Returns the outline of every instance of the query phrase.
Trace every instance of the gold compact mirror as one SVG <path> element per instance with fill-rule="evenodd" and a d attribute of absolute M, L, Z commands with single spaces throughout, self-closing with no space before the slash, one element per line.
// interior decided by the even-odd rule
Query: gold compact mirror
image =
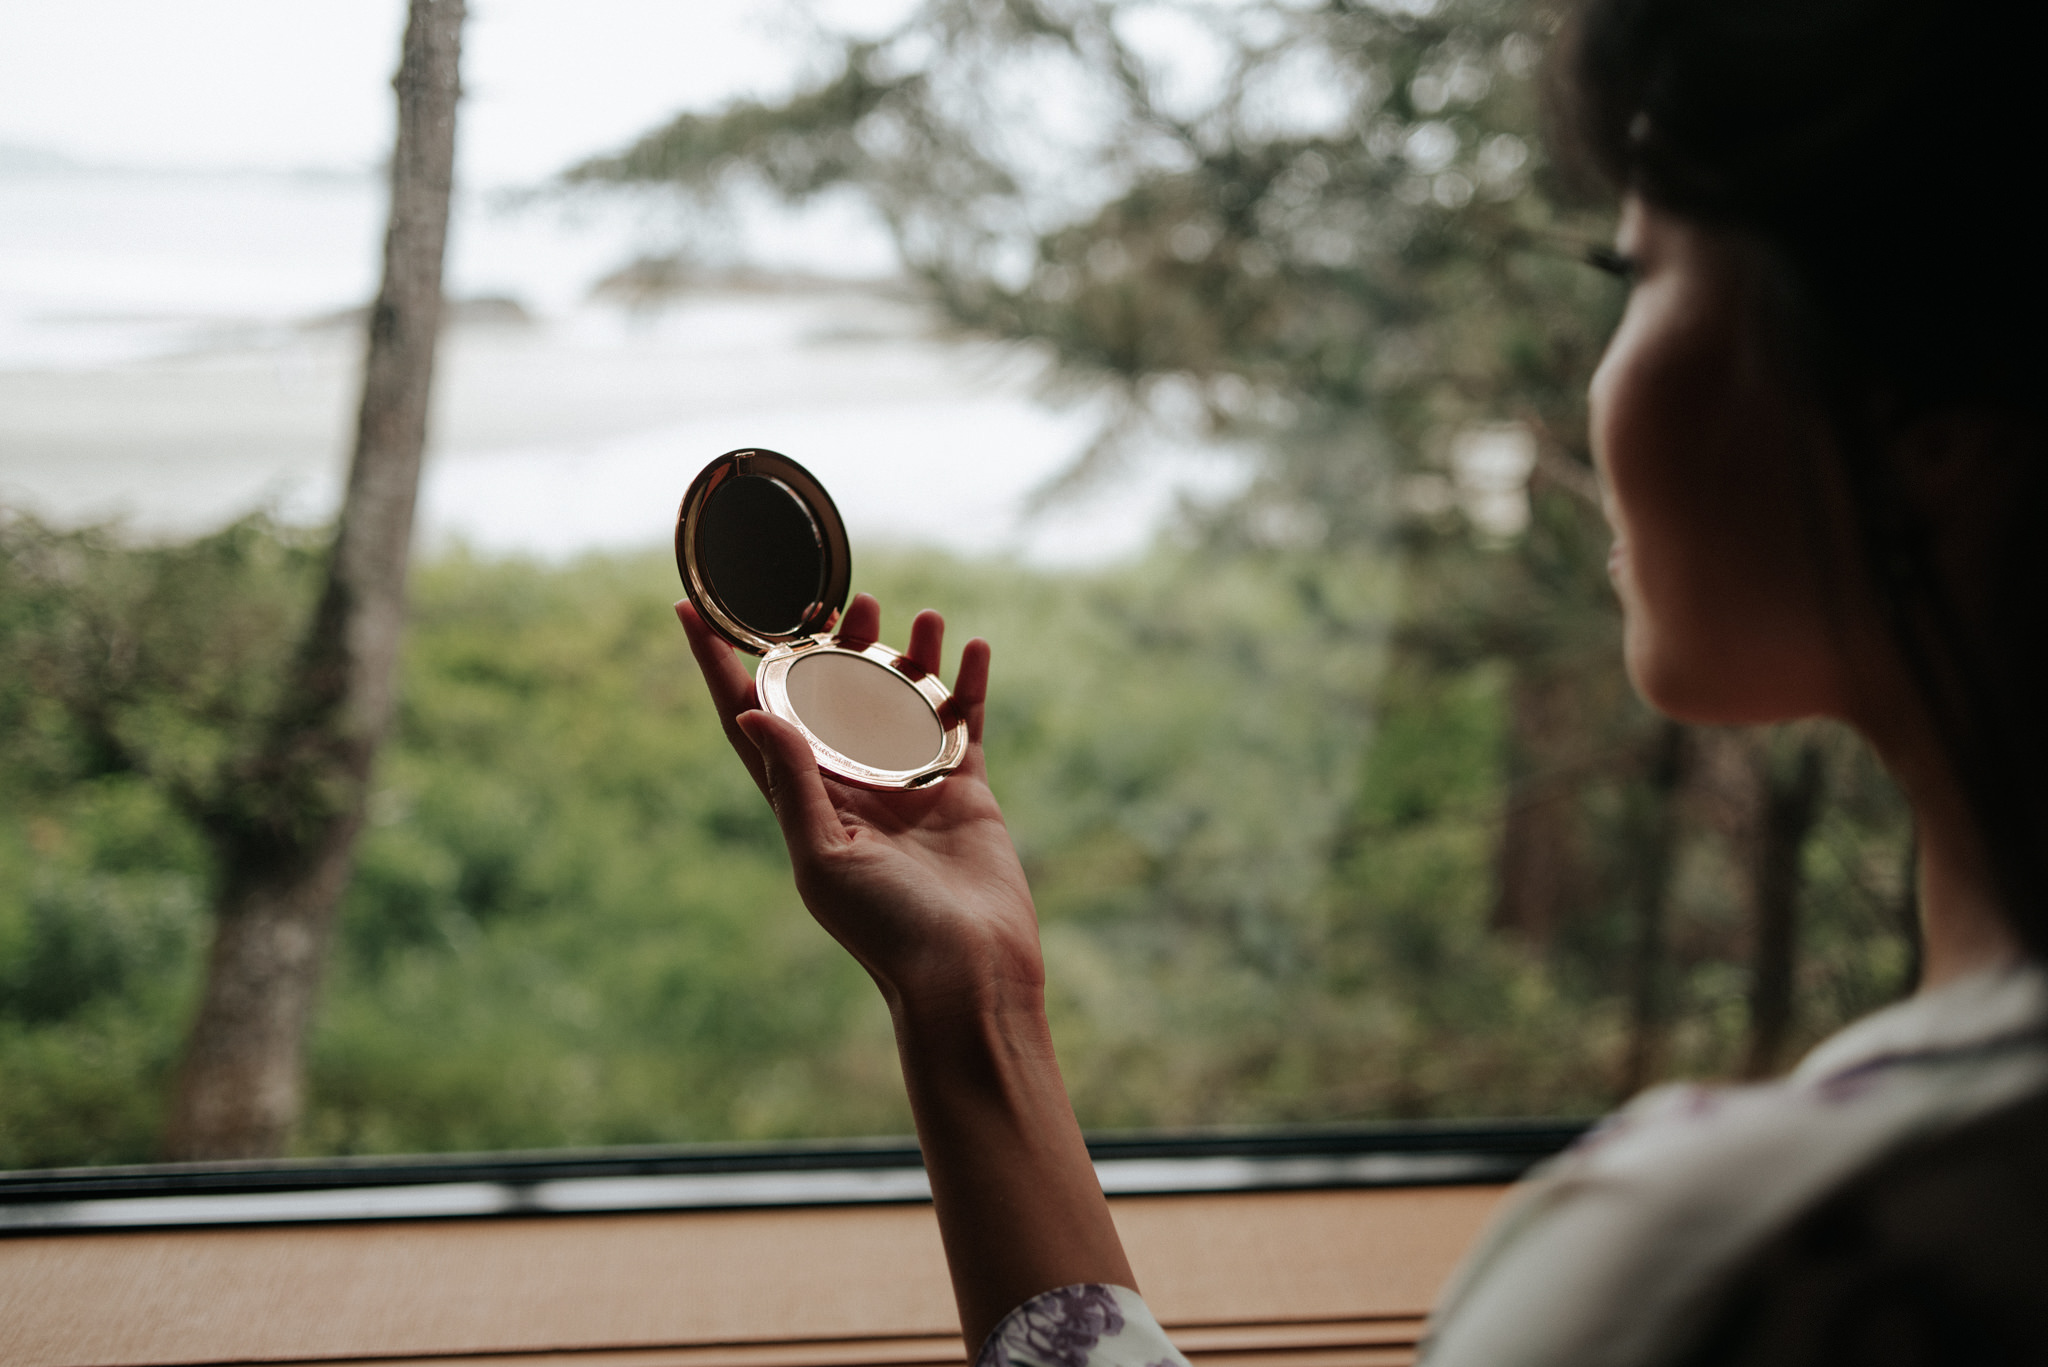
<path fill-rule="evenodd" d="M 937 783 L 959 766 L 966 752 L 967 730 L 939 679 L 884 645 L 834 638 L 851 579 L 846 530 L 830 497 L 810 473 L 786 456 L 762 449 L 740 449 L 718 457 L 695 478 L 681 505 L 675 536 L 677 561 L 687 595 L 705 622 L 735 647 L 762 658 L 754 677 L 761 708 L 797 727 L 807 739 L 823 772 L 869 790 L 905 790 Z"/>

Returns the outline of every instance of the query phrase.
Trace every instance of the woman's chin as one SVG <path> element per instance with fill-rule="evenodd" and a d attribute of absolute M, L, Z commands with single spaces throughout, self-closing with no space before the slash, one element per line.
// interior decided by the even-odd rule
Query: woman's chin
<path fill-rule="evenodd" d="M 1730 704 L 1736 701 L 1722 695 L 1727 691 L 1717 686 L 1715 671 L 1678 655 L 1633 613 L 1626 617 L 1624 655 L 1628 677 L 1639 697 L 1651 708 L 1677 721 L 1694 724 L 1718 724 L 1730 721 Z"/>
<path fill-rule="evenodd" d="M 1631 620 L 1625 630 L 1625 659 L 1628 676 L 1638 696 L 1654 710 L 1674 720 L 1694 725 L 1765 725 L 1836 713 L 1810 687 L 1800 687 L 1796 667 L 1773 669 L 1758 661 L 1742 662 L 1737 650 L 1680 653 Z"/>
<path fill-rule="evenodd" d="M 1675 682 L 1654 653 L 1639 642 L 1639 634 L 1631 626 L 1626 637 L 1625 659 L 1626 673 L 1635 692 L 1648 706 L 1667 715 L 1673 715 L 1669 704 Z"/>

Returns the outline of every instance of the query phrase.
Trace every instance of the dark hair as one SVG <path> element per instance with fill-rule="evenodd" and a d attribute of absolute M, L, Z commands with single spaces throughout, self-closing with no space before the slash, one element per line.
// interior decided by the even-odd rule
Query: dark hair
<path fill-rule="evenodd" d="M 2048 329 L 2048 245 L 2028 192 L 2047 160 L 2034 88 L 2048 30 L 2048 6 L 1997 0 L 1590 0 L 1560 54 L 1560 112 L 1567 143 L 1609 181 L 1677 215 L 1750 231 L 1774 248 L 1796 300 L 1798 342 L 1837 425 L 1864 563 L 1986 846 L 2009 918 L 2035 958 L 2048 958 L 2048 562 L 2048 461 L 2041 442 Z M 1931 553 L 1930 519 L 1901 486 L 1888 439 L 1914 421 L 1943 413 L 1983 415 L 2018 433 L 1998 508 L 1988 510 L 1987 583 L 1949 583 Z"/>

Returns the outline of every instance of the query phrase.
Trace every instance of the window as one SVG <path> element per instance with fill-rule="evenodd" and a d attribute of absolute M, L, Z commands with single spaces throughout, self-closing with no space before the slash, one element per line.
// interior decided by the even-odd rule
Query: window
<path fill-rule="evenodd" d="M 399 694 L 303 1049 L 305 1097 L 285 1147 L 305 1157 L 889 1135 L 909 1129 L 885 1016 L 863 976 L 802 913 L 771 822 L 712 719 L 666 607 L 679 588 L 662 543 L 678 496 L 704 460 L 741 444 L 784 449 L 824 478 L 853 531 L 855 587 L 881 596 L 891 632 L 926 605 L 996 646 L 989 763 L 1039 900 L 1057 1034 L 1082 1121 L 1095 1130 L 1590 1115 L 1656 1076 L 1764 1071 L 1913 980 L 1904 809 L 1844 736 L 1679 731 L 1637 705 L 1623 679 L 1579 396 L 1619 300 L 1572 257 L 1608 225 L 1555 189 L 1538 139 L 1535 8 L 1353 7 L 1134 5 L 1035 35 L 950 4 L 840 16 L 844 28 L 790 39 L 767 6 L 610 3 L 557 14 L 512 5 L 472 18 L 445 330 Z M 41 74 L 0 80 L 0 494 L 14 510 L 1 527 L 0 1166 L 133 1163 L 157 1156 L 223 879 L 250 866 L 193 814 L 238 810 L 322 577 L 382 224 L 383 97 L 400 7 L 281 29 L 222 0 L 137 16 L 118 41 L 62 11 L 37 17 Z"/>

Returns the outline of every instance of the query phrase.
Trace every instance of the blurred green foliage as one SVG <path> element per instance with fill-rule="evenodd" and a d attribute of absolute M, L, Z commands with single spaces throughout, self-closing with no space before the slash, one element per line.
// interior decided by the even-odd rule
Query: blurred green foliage
<path fill-rule="evenodd" d="M 989 763 L 1040 902 L 1057 1036 L 1084 1122 L 1094 1127 L 1595 1111 L 1610 1101 L 1620 1032 L 1611 945 L 1541 953 L 1491 929 L 1492 863 L 1504 796 L 1504 674 L 1484 660 L 1445 683 L 1391 647 L 1403 583 L 1384 557 L 1262 550 L 1224 556 L 1171 541 L 1135 567 L 1067 575 L 924 554 L 868 555 L 855 569 L 899 629 L 926 604 L 997 646 Z M 674 572 L 661 556 L 592 559 L 559 568 L 454 555 L 419 571 L 399 733 L 385 752 L 310 1056 L 306 1153 L 414 1151 L 899 1132 L 909 1126 L 878 996 L 796 902 L 773 823 L 717 729 L 669 611 Z M 110 760 L 64 700 L 65 678 L 103 665 L 119 612 L 212 621 L 181 668 L 128 700 L 131 717 L 187 716 L 232 729 L 223 690 L 248 624 L 274 611 L 298 566 L 302 539 L 252 522 L 183 548 L 128 548 L 102 533 L 55 534 L 15 520 L 0 538 L 0 677 L 7 678 L 0 830 L 0 1164 L 20 1166 L 145 1160 L 203 964 L 212 870 L 177 795 Z M 1902 950 L 1883 918 L 1897 891 L 1896 814 L 1837 806 L 1811 851 L 1803 1039 L 1895 992 Z M 1689 847 L 1677 910 L 1685 1000 L 1677 1063 L 1688 1071 L 1728 1071 L 1743 1032 L 1739 868 L 1705 833 Z M 131 719 L 131 744 L 159 743 Z"/>

